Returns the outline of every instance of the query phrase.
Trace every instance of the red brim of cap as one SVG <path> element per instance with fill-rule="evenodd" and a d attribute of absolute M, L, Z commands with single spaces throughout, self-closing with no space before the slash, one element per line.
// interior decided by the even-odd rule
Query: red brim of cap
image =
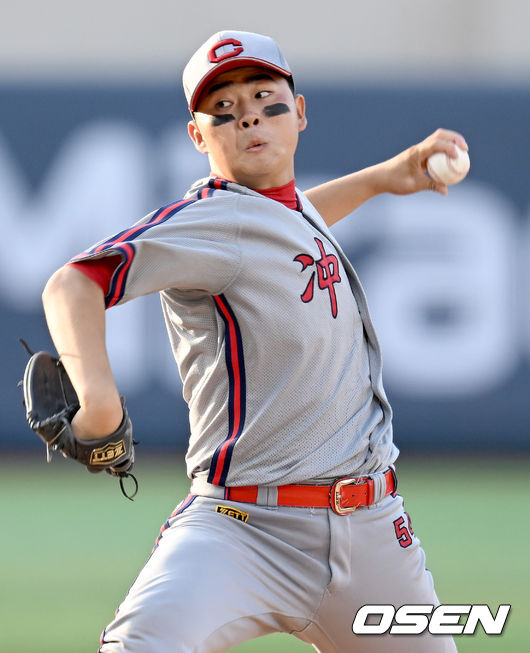
<path fill-rule="evenodd" d="M 235 60 L 231 59 L 221 63 L 209 71 L 200 81 L 190 99 L 189 108 L 191 112 L 195 111 L 201 94 L 209 83 L 216 77 L 222 73 L 232 69 L 248 66 L 255 66 L 271 70 L 278 73 L 287 78 L 291 78 L 292 74 L 290 71 L 281 67 L 259 59 L 239 57 Z"/>

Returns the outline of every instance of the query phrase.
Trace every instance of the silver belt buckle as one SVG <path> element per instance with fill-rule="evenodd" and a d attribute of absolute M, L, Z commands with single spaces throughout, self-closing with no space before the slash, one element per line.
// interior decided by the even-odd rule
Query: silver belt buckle
<path fill-rule="evenodd" d="M 346 485 L 361 485 L 364 481 L 354 477 L 350 478 L 345 478 L 337 480 L 333 485 L 330 492 L 330 504 L 332 509 L 336 514 L 343 515 L 354 512 L 358 506 L 344 507 L 340 505 L 341 494 L 340 493 L 341 488 Z"/>

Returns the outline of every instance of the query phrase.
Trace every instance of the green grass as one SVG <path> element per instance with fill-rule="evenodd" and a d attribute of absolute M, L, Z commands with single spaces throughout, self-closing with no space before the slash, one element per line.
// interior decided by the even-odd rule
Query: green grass
<path fill-rule="evenodd" d="M 9 653 L 95 653 L 99 636 L 149 554 L 160 527 L 177 502 L 188 493 L 180 455 L 174 454 L 156 459 L 141 456 L 136 466 L 141 489 L 134 503 L 124 500 L 114 479 L 106 475 L 89 475 L 81 466 L 58 457 L 48 466 L 43 460 L 5 457 L 0 461 L 0 503 L 2 510 L 0 549 L 0 650 Z M 457 637 L 459 653 L 522 653 L 528 650 L 530 635 L 527 616 L 530 611 L 528 549 L 530 526 L 528 505 L 530 482 L 528 459 L 463 461 L 435 457 L 431 460 L 404 460 L 399 466 L 400 490 L 427 555 L 428 566 L 433 572 L 440 601 L 447 603 L 487 603 L 493 611 L 501 603 L 512 603 L 512 610 L 502 637 Z M 286 635 L 270 635 L 233 648 L 238 653 L 292 653 L 313 649 Z"/>

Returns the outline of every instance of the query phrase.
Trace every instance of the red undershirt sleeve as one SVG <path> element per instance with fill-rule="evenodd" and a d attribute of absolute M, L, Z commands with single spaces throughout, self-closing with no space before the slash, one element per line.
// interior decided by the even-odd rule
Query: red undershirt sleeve
<path fill-rule="evenodd" d="M 101 258 L 69 263 L 88 277 L 101 287 L 106 298 L 109 291 L 111 279 L 117 267 L 122 261 L 121 255 L 112 255 Z"/>

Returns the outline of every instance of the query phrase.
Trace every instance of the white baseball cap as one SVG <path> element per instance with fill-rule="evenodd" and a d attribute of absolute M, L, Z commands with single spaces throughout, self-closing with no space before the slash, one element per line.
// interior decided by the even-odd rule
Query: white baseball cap
<path fill-rule="evenodd" d="M 288 64 L 275 41 L 268 36 L 242 31 L 232 31 L 228 30 L 215 33 L 192 55 L 183 72 L 183 84 L 190 111 L 194 111 L 200 95 L 208 83 L 216 76 L 228 70 L 245 66 L 256 66 L 270 69 L 292 80 L 292 73 Z"/>

